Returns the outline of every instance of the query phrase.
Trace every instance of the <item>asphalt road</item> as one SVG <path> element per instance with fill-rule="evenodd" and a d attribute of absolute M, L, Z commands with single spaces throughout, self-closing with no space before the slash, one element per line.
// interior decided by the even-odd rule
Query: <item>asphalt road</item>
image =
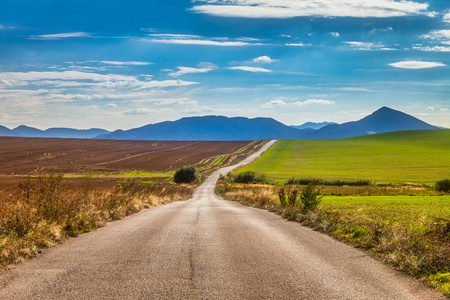
<path fill-rule="evenodd" d="M 220 173 L 227 173 L 231 168 L 225 168 L 213 174 L 197 189 L 193 198 L 187 201 L 173 203 L 149 209 L 120 221 L 110 223 L 105 227 L 70 240 L 60 246 L 48 250 L 39 257 L 2 272 L 0 276 L 0 299 L 334 299 L 441 299 L 439 294 L 426 288 L 419 282 L 376 261 L 364 253 L 338 242 L 323 234 L 315 232 L 296 223 L 286 221 L 275 214 L 263 210 L 246 207 L 234 202 L 225 201 L 214 195 L 214 187 Z"/>

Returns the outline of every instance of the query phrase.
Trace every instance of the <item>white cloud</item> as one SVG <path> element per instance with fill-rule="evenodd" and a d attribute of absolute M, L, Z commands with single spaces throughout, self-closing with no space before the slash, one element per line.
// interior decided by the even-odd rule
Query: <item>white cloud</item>
<path fill-rule="evenodd" d="M 279 61 L 276 59 L 272 59 L 268 56 L 259 56 L 261 57 L 254 58 L 252 61 L 252 62 L 257 63 L 266 64 L 273 63 Z"/>
<path fill-rule="evenodd" d="M 142 41 L 146 41 L 154 43 L 171 44 L 192 45 L 213 46 L 234 47 L 254 45 L 262 45 L 258 43 L 251 43 L 239 41 L 217 41 L 213 40 L 191 39 L 145 39 Z"/>
<path fill-rule="evenodd" d="M 434 47 L 426 46 L 415 46 L 411 48 L 414 50 L 416 50 L 430 52 L 450 52 L 450 47 L 448 46 L 432 46 Z M 442 43 L 447 45 L 447 42 L 444 42 Z"/>
<path fill-rule="evenodd" d="M 104 107 L 109 108 L 114 108 L 118 107 L 118 105 L 114 103 L 108 103 L 104 105 Z"/>
<path fill-rule="evenodd" d="M 81 32 L 70 32 L 68 33 L 46 34 L 42 35 L 37 35 L 31 36 L 27 39 L 40 40 L 57 40 L 67 38 L 82 38 L 91 37 L 91 33 Z"/>
<path fill-rule="evenodd" d="M 196 105 L 199 103 L 198 102 L 189 98 L 152 98 L 152 99 L 132 100 L 133 103 L 151 103 L 158 106 L 179 105 Z"/>
<path fill-rule="evenodd" d="M 8 26 L 0 24 L 0 30 L 7 30 L 14 29 L 16 28 L 12 26 Z"/>
<path fill-rule="evenodd" d="M 176 77 L 181 76 L 186 74 L 201 73 L 206 73 L 213 70 L 218 68 L 217 65 L 210 63 L 201 63 L 197 66 L 199 66 L 199 68 L 185 67 L 178 67 L 177 66 L 178 70 L 177 72 L 173 72 L 168 74 L 169 76 Z"/>
<path fill-rule="evenodd" d="M 276 100 L 272 100 L 267 102 L 263 105 L 263 108 L 271 108 L 275 106 L 282 106 L 286 105 L 286 101 L 285 103 L 282 99 L 274 99 Z"/>
<path fill-rule="evenodd" d="M 197 84 L 197 82 L 190 82 L 179 80 L 172 80 L 158 81 L 154 80 L 146 81 L 141 81 L 133 76 L 110 74 L 105 75 L 101 74 L 75 71 L 64 71 L 62 72 L 6 72 L 0 73 L 0 80 L 4 80 L 15 86 L 25 86 L 29 84 L 48 85 L 54 85 L 59 87 L 70 86 L 94 86 L 109 88 L 122 88 L 126 87 L 140 89 L 157 88 L 176 87 Z"/>
<path fill-rule="evenodd" d="M 339 32 L 330 32 L 328 33 L 334 37 L 340 37 L 340 36 Z"/>
<path fill-rule="evenodd" d="M 450 12 L 446 14 L 443 16 L 443 21 L 446 22 L 450 23 Z"/>
<path fill-rule="evenodd" d="M 326 105 L 330 105 L 335 103 L 334 101 L 321 99 L 309 99 L 305 101 L 298 101 L 294 103 L 297 105 L 306 105 L 313 104 Z"/>
<path fill-rule="evenodd" d="M 161 38 L 178 39 L 194 39 L 201 38 L 203 37 L 198 35 L 182 34 L 149 34 L 148 36 L 156 37 Z"/>
<path fill-rule="evenodd" d="M 284 45 L 288 46 L 301 47 L 307 46 L 305 44 L 301 43 L 288 43 Z"/>
<path fill-rule="evenodd" d="M 427 12 L 429 4 L 405 0 L 401 1 L 387 0 L 349 0 L 345 1 L 327 0 L 197 0 L 197 2 L 205 2 L 208 4 L 195 6 L 191 9 L 193 12 L 225 17 L 262 18 L 282 18 L 305 17 L 375 17 L 380 18 L 405 16 L 423 14 L 430 16 L 434 16 L 434 12 Z"/>
<path fill-rule="evenodd" d="M 438 67 L 446 66 L 445 64 L 438 62 L 415 61 L 414 61 L 400 61 L 402 62 L 398 62 L 389 64 L 391 66 L 396 68 L 411 69 L 422 69 Z"/>
<path fill-rule="evenodd" d="M 123 112 L 123 114 L 130 115 L 149 114 L 147 113 L 152 112 L 152 110 L 145 108 L 140 108 L 136 109 L 131 109 Z"/>
<path fill-rule="evenodd" d="M 86 106 L 87 109 L 96 109 L 100 108 L 96 105 L 89 105 L 91 106 Z"/>
<path fill-rule="evenodd" d="M 149 62 L 145 62 L 129 61 L 90 61 L 93 62 L 97 62 L 105 64 L 113 65 L 117 65 L 121 66 L 125 65 L 138 66 L 150 65 L 154 63 Z"/>
<path fill-rule="evenodd" d="M 234 67 L 229 67 L 228 69 L 234 70 L 238 70 L 250 72 L 256 73 L 260 72 L 265 73 L 273 72 L 272 71 L 265 68 L 258 67 L 244 66 L 238 66 Z"/>
<path fill-rule="evenodd" d="M 351 47 L 352 48 L 356 50 L 375 51 L 388 51 L 397 50 L 395 49 L 386 47 L 384 44 L 380 43 L 362 42 L 356 41 L 347 41 L 343 43 L 350 45 Z"/>
<path fill-rule="evenodd" d="M 140 87 L 138 89 L 158 88 L 175 87 L 186 86 L 198 84 L 200 83 L 196 82 L 191 82 L 180 80 L 167 80 L 161 81 L 151 80 L 153 81 L 148 81 L 140 83 Z"/>
<path fill-rule="evenodd" d="M 436 109 L 433 107 L 427 107 L 426 110 L 429 111 L 433 111 Z"/>
<path fill-rule="evenodd" d="M 131 109 L 123 112 L 123 114 L 128 115 L 142 115 L 150 113 L 156 113 L 171 112 L 174 110 L 169 108 L 154 109 L 142 108 L 139 108 L 135 109 Z"/>
<path fill-rule="evenodd" d="M 382 28 L 373 28 L 370 32 L 370 33 L 381 32 L 386 32 L 393 31 L 393 27 L 389 26 L 388 27 Z"/>
<path fill-rule="evenodd" d="M 38 72 L 33 71 L 29 72 L 0 72 L 0 79 L 20 81 L 29 81 L 52 80 L 78 80 L 101 81 L 133 81 L 136 79 L 131 76 L 111 74 L 105 75 L 101 74 L 76 71 L 50 72 Z"/>
<path fill-rule="evenodd" d="M 421 35 L 421 38 L 428 39 L 436 40 L 445 39 L 450 39 L 450 30 L 436 30 L 432 31 L 427 34 Z"/>
<path fill-rule="evenodd" d="M 448 111 L 448 108 L 440 108 L 440 111 Z"/>
<path fill-rule="evenodd" d="M 85 100 L 100 99 L 104 97 L 100 95 L 96 95 L 76 94 L 57 94 L 51 93 L 46 96 L 46 98 L 53 100 L 56 99 L 75 100 Z"/>

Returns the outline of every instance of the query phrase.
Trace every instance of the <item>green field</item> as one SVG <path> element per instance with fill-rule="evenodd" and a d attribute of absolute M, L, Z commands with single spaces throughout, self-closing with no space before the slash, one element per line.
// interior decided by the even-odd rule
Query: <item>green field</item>
<path fill-rule="evenodd" d="M 365 179 L 380 182 L 404 182 L 433 183 L 441 179 L 450 178 L 450 130 L 444 129 L 442 130 L 419 130 L 388 133 L 352 138 L 336 140 L 301 140 L 289 141 L 283 140 L 278 142 L 254 163 L 239 170 L 239 172 L 250 171 L 255 171 L 273 179 L 304 178 L 335 179 L 352 180 Z"/>
<path fill-rule="evenodd" d="M 442 195 L 440 196 L 344 196 L 325 196 L 321 204 L 324 209 L 331 212 L 345 212 L 348 216 L 353 218 L 356 216 L 373 220 L 380 219 L 394 226 L 400 226 L 403 228 L 410 228 L 410 230 L 423 230 L 428 229 L 439 219 L 450 220 L 450 195 Z"/>

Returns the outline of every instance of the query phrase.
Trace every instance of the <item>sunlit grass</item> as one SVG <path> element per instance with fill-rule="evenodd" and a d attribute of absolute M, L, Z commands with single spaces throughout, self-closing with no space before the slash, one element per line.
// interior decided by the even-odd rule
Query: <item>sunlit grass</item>
<path fill-rule="evenodd" d="M 334 180 L 370 180 L 378 182 L 407 182 L 432 183 L 444 178 L 450 178 L 450 130 L 419 130 L 390 133 L 339 140 L 313 140 L 279 141 L 258 160 L 252 164 L 239 170 L 238 172 L 255 171 L 275 179 L 288 179 L 292 177 L 303 178 L 314 178 Z"/>

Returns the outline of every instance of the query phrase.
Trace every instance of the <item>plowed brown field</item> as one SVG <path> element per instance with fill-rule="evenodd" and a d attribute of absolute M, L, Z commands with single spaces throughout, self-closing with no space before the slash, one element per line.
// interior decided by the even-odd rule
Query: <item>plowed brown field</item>
<path fill-rule="evenodd" d="M 221 166 L 229 165 L 242 159 L 260 147 L 265 141 L 251 142 L 247 141 L 225 142 L 137 141 L 93 140 L 71 139 L 32 138 L 0 137 L 0 190 L 6 186 L 16 186 L 17 182 L 25 180 L 22 176 L 34 176 L 46 174 L 50 172 L 78 175 L 87 175 L 92 174 L 101 175 L 118 174 L 137 170 L 143 172 L 170 172 L 184 165 L 194 164 L 201 170 L 207 172 Z M 146 180 L 152 179 L 150 174 L 144 174 Z M 101 184 L 104 179 L 97 178 L 97 184 Z"/>

